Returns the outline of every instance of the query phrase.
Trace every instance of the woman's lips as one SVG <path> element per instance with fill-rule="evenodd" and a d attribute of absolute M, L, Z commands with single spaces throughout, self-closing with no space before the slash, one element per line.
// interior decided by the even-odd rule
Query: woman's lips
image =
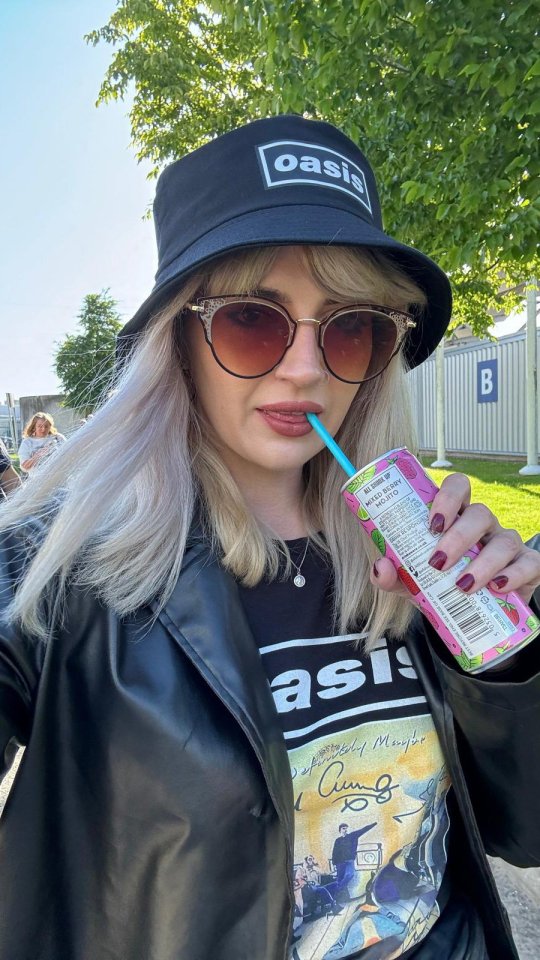
<path fill-rule="evenodd" d="M 313 429 L 305 417 L 306 412 L 322 413 L 322 408 L 319 404 L 294 401 L 266 405 L 257 409 L 269 427 L 275 432 L 283 436 L 296 437 L 307 435 Z"/>

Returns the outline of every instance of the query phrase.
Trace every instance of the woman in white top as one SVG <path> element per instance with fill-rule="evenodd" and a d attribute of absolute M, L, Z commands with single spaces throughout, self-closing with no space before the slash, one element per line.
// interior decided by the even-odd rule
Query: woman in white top
<path fill-rule="evenodd" d="M 66 438 L 56 429 L 53 418 L 50 414 L 42 412 L 36 412 L 28 422 L 23 432 L 23 438 L 18 452 L 21 469 L 28 473 L 46 456 L 52 452 L 58 444 L 64 442 Z"/>

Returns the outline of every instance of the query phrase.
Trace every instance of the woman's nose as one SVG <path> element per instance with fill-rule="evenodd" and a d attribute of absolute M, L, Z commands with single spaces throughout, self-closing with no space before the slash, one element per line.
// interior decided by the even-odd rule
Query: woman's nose
<path fill-rule="evenodd" d="M 302 386 L 317 382 L 328 377 L 328 372 L 325 366 L 321 349 L 318 344 L 318 325 L 314 323 L 300 322 L 296 326 L 293 342 L 286 352 L 282 360 L 275 369 L 275 374 L 278 379 L 290 380 Z"/>

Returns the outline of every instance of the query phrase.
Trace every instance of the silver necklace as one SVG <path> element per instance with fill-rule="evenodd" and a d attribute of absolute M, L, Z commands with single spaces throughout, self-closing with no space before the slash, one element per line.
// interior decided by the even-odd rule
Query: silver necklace
<path fill-rule="evenodd" d="M 305 584 L 306 580 L 302 573 L 301 574 L 301 569 L 306 558 L 307 552 L 309 545 L 309 536 L 306 541 L 306 545 L 303 556 L 298 566 L 293 560 L 289 552 L 290 559 L 293 566 L 297 571 L 295 576 L 293 580 L 294 585 L 298 588 L 302 588 Z"/>

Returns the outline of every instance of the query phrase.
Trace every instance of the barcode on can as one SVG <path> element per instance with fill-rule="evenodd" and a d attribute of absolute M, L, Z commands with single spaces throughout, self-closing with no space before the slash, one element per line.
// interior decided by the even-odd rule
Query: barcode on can
<path fill-rule="evenodd" d="M 445 608 L 463 634 L 470 643 L 477 642 L 493 636 L 494 628 L 493 623 L 486 623 L 479 614 L 477 603 L 467 596 L 455 586 L 437 595 L 438 600 Z"/>

